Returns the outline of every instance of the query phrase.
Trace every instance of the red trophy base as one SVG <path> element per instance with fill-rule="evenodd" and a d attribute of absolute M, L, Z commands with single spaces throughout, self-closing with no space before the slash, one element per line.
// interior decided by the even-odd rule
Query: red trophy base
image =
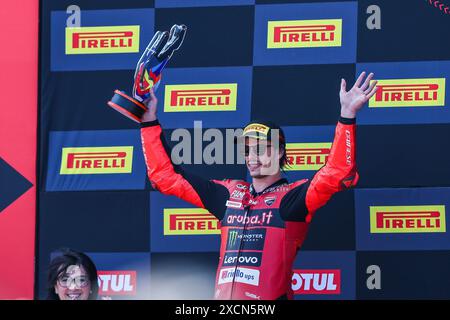
<path fill-rule="evenodd" d="M 124 92 L 117 90 L 114 91 L 115 94 L 107 104 L 125 116 L 136 122 L 141 123 L 141 119 L 143 115 L 147 110 L 147 107 L 141 102 L 127 95 Z"/>

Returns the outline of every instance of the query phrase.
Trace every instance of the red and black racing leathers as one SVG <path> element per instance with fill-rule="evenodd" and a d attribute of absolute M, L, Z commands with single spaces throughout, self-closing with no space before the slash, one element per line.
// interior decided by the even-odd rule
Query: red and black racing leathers
<path fill-rule="evenodd" d="M 256 192 L 248 182 L 235 180 L 207 180 L 186 172 L 172 164 L 160 125 L 157 120 L 142 124 L 141 132 L 142 142 L 149 178 L 153 186 L 162 193 L 176 196 L 196 206 L 206 209 L 220 221 L 221 234 L 220 257 L 216 278 L 215 299 L 261 299 L 265 300 L 284 298 L 291 299 L 293 294 L 291 287 L 292 265 L 297 252 L 305 238 L 309 224 L 315 212 L 328 201 L 334 193 L 355 185 L 358 179 L 355 163 L 355 119 L 341 118 L 337 125 L 333 144 L 326 164 L 314 176 L 311 180 L 305 179 L 290 183 L 286 179 L 281 179 L 261 192 Z"/>

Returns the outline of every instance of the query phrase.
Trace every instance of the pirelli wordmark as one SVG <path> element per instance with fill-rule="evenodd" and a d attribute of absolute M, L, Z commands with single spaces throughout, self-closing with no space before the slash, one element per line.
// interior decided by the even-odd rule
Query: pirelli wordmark
<path fill-rule="evenodd" d="M 140 25 L 131 26 L 112 26 L 92 27 L 70 28 L 66 28 L 66 45 L 65 52 L 67 55 L 80 54 L 94 54 L 117 53 L 128 53 L 139 52 L 139 37 Z"/>
<path fill-rule="evenodd" d="M 164 112 L 179 112 L 202 111 L 236 111 L 237 95 L 237 83 L 227 83 L 223 84 L 202 84 L 180 85 L 165 85 L 165 95 Z"/>
<path fill-rule="evenodd" d="M 319 47 L 340 47 L 342 44 L 342 19 L 324 19 L 322 20 L 300 20 L 278 21 L 268 21 L 268 29 L 267 48 L 271 49 Z"/>
<path fill-rule="evenodd" d="M 289 171 L 310 171 L 308 170 L 314 171 L 319 169 L 326 164 L 331 149 L 332 143 L 330 142 L 324 143 L 287 143 L 286 147 L 287 161 L 288 166 L 285 167 L 284 170 Z"/>
<path fill-rule="evenodd" d="M 164 235 L 193 235 L 216 234 L 220 234 L 220 232 L 217 219 L 205 209 L 191 208 L 164 208 Z"/>
<path fill-rule="evenodd" d="M 445 78 L 424 78 L 422 79 L 404 79 L 378 80 L 376 93 L 369 101 L 369 107 L 375 108 L 378 107 L 412 107 L 435 106 L 445 106 Z"/>
<path fill-rule="evenodd" d="M 428 206 L 370 206 L 370 233 L 422 233 L 426 232 L 430 233 L 439 232 L 446 232 L 445 207 L 444 205 L 432 205 Z"/>
<path fill-rule="evenodd" d="M 100 174 L 123 173 L 132 173 L 133 150 L 133 146 L 118 146 L 116 147 L 74 147 L 62 148 L 62 156 L 60 174 L 70 175 L 83 174 Z"/>

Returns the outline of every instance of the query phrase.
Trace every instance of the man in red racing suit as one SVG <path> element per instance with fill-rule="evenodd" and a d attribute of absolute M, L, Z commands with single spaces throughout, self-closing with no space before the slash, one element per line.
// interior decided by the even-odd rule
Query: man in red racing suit
<path fill-rule="evenodd" d="M 284 135 L 278 126 L 270 122 L 252 122 L 244 129 L 245 153 L 246 164 L 252 178 L 252 184 L 244 181 L 232 180 L 207 180 L 184 171 L 179 166 L 174 166 L 170 158 L 161 127 L 156 118 L 156 98 L 152 91 L 150 100 L 146 102 L 149 108 L 144 116 L 141 125 L 142 144 L 150 181 L 155 188 L 164 194 L 176 196 L 196 206 L 206 209 L 220 221 L 221 234 L 220 257 L 216 278 L 215 299 L 291 299 L 293 295 L 291 287 L 292 265 L 297 252 L 305 238 L 309 224 L 315 212 L 328 201 L 333 194 L 341 190 L 354 186 L 358 179 L 355 163 L 355 119 L 356 113 L 376 91 L 376 81 L 371 81 L 373 74 L 366 75 L 362 72 L 351 89 L 347 92 L 345 80 L 341 80 L 340 100 L 341 104 L 341 116 L 338 122 L 332 147 L 326 164 L 309 180 L 305 179 L 291 183 L 281 177 L 280 169 L 269 175 L 262 173 L 264 167 L 276 160 L 283 166 L 285 159 L 285 146 Z M 268 132 L 279 128 L 279 153 L 274 151 Z"/>

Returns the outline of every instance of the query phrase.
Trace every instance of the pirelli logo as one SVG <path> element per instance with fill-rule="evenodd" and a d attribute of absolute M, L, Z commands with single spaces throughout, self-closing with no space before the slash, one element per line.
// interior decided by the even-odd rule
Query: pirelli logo
<path fill-rule="evenodd" d="M 306 171 L 314 171 L 320 169 L 327 161 L 331 149 L 332 143 L 325 143 L 286 143 L 287 164 L 289 165 L 284 168 L 284 170 L 289 171 L 297 171 L 301 170 Z"/>
<path fill-rule="evenodd" d="M 117 53 L 135 53 L 139 52 L 139 37 L 140 25 L 133 25 L 131 26 L 83 27 L 77 28 L 66 28 L 66 43 L 65 51 L 66 55 L 77 54 L 94 54 Z"/>
<path fill-rule="evenodd" d="M 244 128 L 243 135 L 249 134 L 252 133 L 267 135 L 270 129 L 268 126 L 262 124 L 256 123 L 252 124 L 251 124 Z"/>
<path fill-rule="evenodd" d="M 236 111 L 237 95 L 237 83 L 228 83 L 224 84 L 202 84 L 180 85 L 165 85 L 165 95 L 164 112 L 178 112 L 201 111 Z"/>
<path fill-rule="evenodd" d="M 369 107 L 412 107 L 435 106 L 445 106 L 445 78 L 423 78 L 421 79 L 404 79 L 378 80 L 377 88 L 378 88 L 376 93 L 369 101 Z"/>
<path fill-rule="evenodd" d="M 191 208 L 164 208 L 164 235 L 197 235 L 220 234 L 217 217 L 216 218 L 205 209 Z"/>
<path fill-rule="evenodd" d="M 62 151 L 62 159 L 61 163 L 60 174 L 72 175 L 81 174 L 99 174 L 132 173 L 133 146 L 119 146 L 117 147 L 85 147 L 63 148 Z"/>
<path fill-rule="evenodd" d="M 271 49 L 272 48 L 296 48 L 319 47 L 340 47 L 342 44 L 342 19 L 326 19 L 322 20 L 312 20 L 268 21 L 268 29 L 267 48 Z"/>
<path fill-rule="evenodd" d="M 428 206 L 381 206 L 370 206 L 370 229 L 371 233 L 413 233 L 436 232 L 446 232 L 445 217 L 445 205 L 432 205 Z"/>

